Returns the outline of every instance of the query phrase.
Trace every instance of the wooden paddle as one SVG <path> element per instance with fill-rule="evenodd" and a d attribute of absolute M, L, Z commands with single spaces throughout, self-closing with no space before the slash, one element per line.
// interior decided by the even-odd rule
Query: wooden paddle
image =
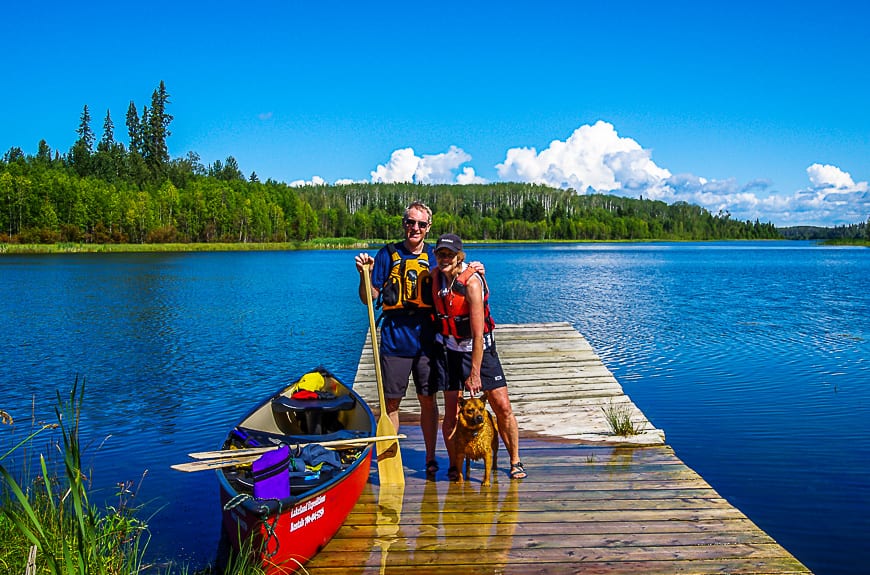
<path fill-rule="evenodd" d="M 381 436 L 396 435 L 396 428 L 386 412 L 386 406 L 383 388 L 379 350 L 370 277 L 370 270 L 368 265 L 364 265 L 363 269 L 371 339 L 377 386 L 379 397 L 380 412 L 377 424 L 376 435 Z M 381 485 L 404 485 L 405 481 L 403 465 L 398 440 L 377 441 L 376 447 L 378 470 Z"/>
<path fill-rule="evenodd" d="M 316 442 L 288 444 L 292 447 L 302 447 L 312 444 L 317 444 L 328 448 L 339 449 L 346 446 L 348 448 L 357 447 L 382 440 L 401 439 L 405 439 L 406 435 L 400 434 L 382 437 L 378 436 Z M 277 449 L 279 445 L 270 446 L 198 452 L 189 453 L 188 456 L 200 460 L 205 459 L 235 457 L 242 457 L 250 455 L 261 454 Z"/>
<path fill-rule="evenodd" d="M 264 453 L 277 449 L 280 446 L 266 447 L 191 453 L 189 456 L 200 459 L 196 461 L 172 465 L 171 468 L 179 471 L 192 472 L 248 464 L 256 460 Z M 332 450 L 340 450 L 349 449 L 363 445 L 380 441 L 404 439 L 406 435 L 398 435 L 380 436 L 343 440 L 335 440 L 316 443 Z M 302 447 L 311 443 L 290 444 L 290 448 Z"/>

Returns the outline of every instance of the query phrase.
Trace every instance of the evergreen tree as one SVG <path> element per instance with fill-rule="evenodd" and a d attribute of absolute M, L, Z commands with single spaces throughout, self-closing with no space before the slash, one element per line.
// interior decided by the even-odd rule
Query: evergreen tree
<path fill-rule="evenodd" d="M 224 181 L 245 180 L 244 175 L 241 171 L 236 160 L 232 155 L 226 158 L 225 163 L 223 163 L 219 160 L 216 160 L 213 164 L 209 166 L 208 175 Z"/>
<path fill-rule="evenodd" d="M 143 139 L 142 126 L 140 122 L 138 113 L 134 102 L 131 99 L 126 116 L 126 125 L 128 130 L 129 142 L 129 150 L 139 155 L 143 155 Z"/>
<path fill-rule="evenodd" d="M 79 137 L 79 141 L 81 141 L 89 152 L 93 151 L 93 145 L 95 140 L 95 136 L 90 126 L 91 118 L 89 111 L 88 106 L 84 105 L 82 113 L 80 117 L 80 123 L 79 127 L 76 131 Z"/>
<path fill-rule="evenodd" d="M 40 163 L 50 163 L 52 159 L 51 156 L 51 150 L 47 143 L 44 139 L 41 139 L 38 144 L 37 159 Z"/>
<path fill-rule="evenodd" d="M 111 151 L 115 144 L 114 137 L 114 126 L 110 114 L 110 110 L 107 109 L 107 111 L 103 127 L 103 135 L 97 150 L 106 152 Z"/>
<path fill-rule="evenodd" d="M 23 150 L 19 147 L 15 146 L 10 148 L 4 155 L 3 162 L 7 164 L 25 160 L 25 156 Z"/>
<path fill-rule="evenodd" d="M 115 182 L 122 178 L 126 171 L 125 166 L 125 151 L 124 146 L 114 140 L 114 124 L 111 118 L 110 112 L 108 109 L 106 115 L 104 122 L 102 139 L 97 146 L 97 151 L 93 158 L 92 167 L 93 174 L 108 182 Z"/>
<path fill-rule="evenodd" d="M 165 83 L 161 81 L 159 87 L 153 91 L 150 112 L 144 109 L 141 123 L 145 138 L 145 152 L 144 156 L 150 167 L 155 174 L 161 171 L 170 158 L 166 141 L 171 134 L 168 128 L 173 118 L 165 109 L 169 101 L 169 96 L 166 90 Z"/>
<path fill-rule="evenodd" d="M 73 145 L 68 155 L 68 162 L 77 173 L 83 177 L 90 175 L 91 167 L 91 155 L 93 151 L 93 144 L 95 140 L 94 134 L 90 126 L 91 118 L 89 111 L 88 106 L 84 105 L 80 119 L 80 123 L 76 132 L 79 137 Z"/>

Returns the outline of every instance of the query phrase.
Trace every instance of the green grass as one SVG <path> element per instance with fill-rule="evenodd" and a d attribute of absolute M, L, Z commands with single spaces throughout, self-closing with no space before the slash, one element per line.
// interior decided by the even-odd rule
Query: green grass
<path fill-rule="evenodd" d="M 633 423 L 631 419 L 632 411 L 631 405 L 627 403 L 622 403 L 615 406 L 611 400 L 606 407 L 602 407 L 602 410 L 613 434 L 621 436 L 632 436 L 642 433 L 645 425 Z"/>
<path fill-rule="evenodd" d="M 141 509 L 133 504 L 140 486 L 129 482 L 119 483 L 116 504 L 98 508 L 90 503 L 88 490 L 91 480 L 82 468 L 79 427 L 84 387 L 76 381 L 68 399 L 64 401 L 58 393 L 57 423 L 32 423 L 28 435 L 0 453 L 0 552 L 0 575 L 136 575 L 144 571 L 161 575 L 188 575 L 190 569 L 186 565 L 174 562 L 162 567 L 146 564 L 144 557 L 150 537 L 146 523 L 137 517 Z M 264 575 L 263 569 L 251 559 L 250 542 L 245 542 L 241 554 L 229 554 L 222 575 Z M 59 454 L 60 461 L 50 461 L 41 453 L 35 471 L 25 466 L 14 474 L 8 469 L 14 455 L 26 463 L 38 437 L 41 445 L 45 435 L 51 436 L 46 452 Z M 0 409 L 0 425 L 14 425 L 13 417 Z M 210 566 L 195 575 L 215 573 L 214 567 Z M 28 567 L 28 558 L 35 548 L 35 562 Z"/>
<path fill-rule="evenodd" d="M 138 253 L 244 251 L 286 251 L 316 249 L 368 249 L 371 243 L 351 238 L 321 238 L 308 241 L 291 242 L 243 243 L 170 243 L 148 244 L 92 244 L 67 242 L 52 244 L 20 244 L 0 243 L 0 254 L 51 254 L 74 253 Z"/>
<path fill-rule="evenodd" d="M 318 238 L 305 241 L 282 242 L 242 243 L 227 242 L 201 243 L 101 244 L 66 242 L 51 244 L 26 244 L 0 243 L 0 254 L 54 254 L 77 253 L 153 253 L 196 252 L 253 251 L 284 251 L 326 249 L 358 249 L 362 250 L 378 248 L 388 242 L 397 240 L 376 239 L 366 240 L 343 237 L 341 238 Z M 469 240 L 464 243 L 468 246 L 485 246 L 491 244 L 536 244 L 540 243 L 557 244 L 601 243 L 633 243 L 662 241 L 655 239 L 629 240 L 534 240 Z M 431 237 L 429 241 L 434 243 L 436 237 Z M 689 240 L 667 240 L 676 242 Z"/>
<path fill-rule="evenodd" d="M 836 246 L 838 245 L 855 246 L 859 246 L 870 247 L 870 239 L 829 239 L 822 242 L 820 242 L 824 245 L 832 245 Z"/>

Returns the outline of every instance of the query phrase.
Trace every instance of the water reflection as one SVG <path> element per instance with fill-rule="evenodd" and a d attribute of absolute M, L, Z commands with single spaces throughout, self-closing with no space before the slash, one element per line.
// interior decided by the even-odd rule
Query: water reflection
<path fill-rule="evenodd" d="M 420 505 L 420 525 L 416 535 L 408 544 L 414 556 L 413 563 L 420 565 L 434 564 L 462 566 L 467 571 L 478 573 L 503 573 L 510 559 L 510 551 L 514 544 L 513 536 L 518 522 L 520 481 L 496 481 L 492 485 L 484 487 L 477 483 L 427 482 L 423 489 Z"/>
<path fill-rule="evenodd" d="M 374 546 L 379 550 L 380 558 L 380 573 L 383 575 L 386 571 L 388 563 L 390 547 L 404 539 L 400 533 L 401 515 L 405 488 L 405 484 L 384 484 L 379 487 L 378 494 L 378 508 L 375 531 Z"/>

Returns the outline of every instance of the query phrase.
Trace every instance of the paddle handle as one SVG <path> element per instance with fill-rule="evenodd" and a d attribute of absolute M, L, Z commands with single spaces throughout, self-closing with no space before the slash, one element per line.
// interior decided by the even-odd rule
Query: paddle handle
<path fill-rule="evenodd" d="M 382 382 L 381 364 L 380 360 L 379 347 L 376 335 L 376 326 L 373 303 L 373 296 L 372 292 L 370 270 L 368 265 L 363 265 L 363 271 L 370 331 L 372 346 L 375 371 L 379 400 L 379 405 L 382 416 L 386 416 L 386 410 L 385 399 Z"/>

